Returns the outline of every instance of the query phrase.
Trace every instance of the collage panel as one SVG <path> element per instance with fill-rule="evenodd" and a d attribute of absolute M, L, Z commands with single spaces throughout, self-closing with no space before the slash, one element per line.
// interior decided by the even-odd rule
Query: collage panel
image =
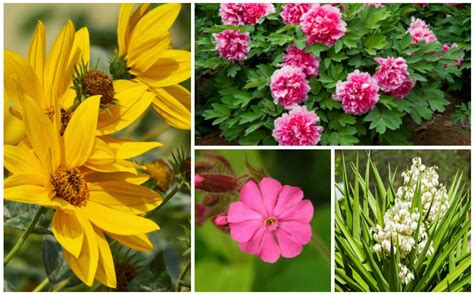
<path fill-rule="evenodd" d="M 189 291 L 191 287 L 191 182 L 190 137 L 191 115 L 190 71 L 191 61 L 191 4 L 69 4 L 48 4 L 4 4 L 4 179 L 3 234 L 4 258 L 3 291 L 67 291 L 71 292 L 110 291 Z"/>
<path fill-rule="evenodd" d="M 197 145 L 277 145 L 286 146 L 343 145 L 470 145 L 470 123 L 471 7 L 470 3 L 458 4 L 343 3 L 327 4 L 293 3 L 243 3 L 196 3 L 195 8 L 195 139 Z"/>
<path fill-rule="evenodd" d="M 336 152 L 335 164 L 336 170 L 335 180 L 336 184 L 335 221 L 335 292 L 469 292 L 471 287 L 471 154 L 469 150 L 343 150 Z"/>
<path fill-rule="evenodd" d="M 329 150 L 308 151 L 280 150 L 197 150 L 196 154 L 195 177 L 195 292 L 262 292 L 267 291 L 304 292 L 329 292 L 331 288 L 331 203 L 330 198 L 331 184 L 331 154 Z"/>

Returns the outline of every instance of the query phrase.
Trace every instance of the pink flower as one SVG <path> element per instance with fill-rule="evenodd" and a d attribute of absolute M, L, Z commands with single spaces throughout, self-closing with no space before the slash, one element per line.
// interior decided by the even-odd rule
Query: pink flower
<path fill-rule="evenodd" d="M 238 242 L 241 250 L 246 253 L 257 255 L 265 262 L 274 263 L 282 256 L 286 258 L 294 258 L 302 252 L 302 246 L 310 242 L 312 234 L 310 223 L 313 216 L 313 206 L 309 200 L 303 200 L 303 191 L 297 187 L 286 185 L 282 186 L 278 181 L 272 178 L 267 177 L 262 179 L 258 185 L 253 181 L 247 182 L 240 191 L 240 201 L 232 203 L 229 208 L 228 217 L 231 237 Z"/>
<path fill-rule="evenodd" d="M 379 65 L 379 66 L 374 76 L 374 78 L 377 82 L 381 90 L 385 92 L 389 92 L 394 90 L 401 86 L 408 78 L 408 67 L 404 58 L 400 57 L 397 58 L 389 57 L 386 58 L 378 57 L 374 59 Z"/>
<path fill-rule="evenodd" d="M 306 76 L 306 77 L 315 76 L 319 75 L 319 69 L 320 59 L 319 57 L 315 57 L 310 53 L 306 53 L 304 49 L 298 49 L 295 45 L 290 45 L 287 49 L 287 53 L 283 55 L 283 63 L 280 64 L 280 66 L 291 66 L 302 69 Z"/>
<path fill-rule="evenodd" d="M 411 36 L 412 38 L 412 44 L 416 44 L 422 41 L 423 39 L 426 43 L 430 43 L 433 42 L 437 40 L 436 36 L 433 33 L 429 28 L 428 26 L 423 20 L 412 17 L 411 23 L 410 26 L 407 31 Z"/>
<path fill-rule="evenodd" d="M 311 45 L 316 43 L 320 43 L 331 46 L 346 33 L 346 23 L 340 18 L 342 17 L 339 9 L 330 5 L 322 5 L 316 4 L 308 11 L 302 17 L 300 25 L 303 32 L 307 38 L 307 42 Z"/>
<path fill-rule="evenodd" d="M 379 97 L 378 92 L 379 88 L 376 81 L 367 73 L 361 73 L 357 70 L 349 75 L 346 82 L 338 81 L 336 85 L 336 92 L 333 96 L 334 100 L 342 102 L 342 106 L 345 112 L 352 115 L 361 115 L 373 109 L 378 101 Z"/>
<path fill-rule="evenodd" d="M 449 50 L 455 48 L 456 48 L 459 46 L 455 43 L 454 42 L 451 46 L 447 44 L 443 44 L 442 49 L 442 55 Z M 462 66 L 464 60 L 465 54 L 466 53 L 462 52 L 459 57 L 459 58 L 452 61 L 456 62 L 456 65 L 458 68 Z M 445 64 L 444 67 L 448 67 L 450 65 Z"/>
<path fill-rule="evenodd" d="M 242 33 L 238 31 L 232 30 L 224 30 L 223 32 L 219 33 L 213 35 L 215 39 L 216 45 L 215 50 L 217 50 L 221 56 L 231 61 L 242 61 L 247 59 L 247 54 L 249 51 L 249 44 L 250 38 L 249 33 Z"/>
<path fill-rule="evenodd" d="M 259 20 L 259 19 L 267 15 L 275 12 L 275 8 L 272 4 L 260 3 L 221 3 L 219 12 L 223 23 L 227 25 L 234 25 L 238 26 L 250 24 L 255 25 Z"/>
<path fill-rule="evenodd" d="M 282 18 L 284 23 L 287 24 L 299 24 L 304 13 L 306 13 L 312 6 L 312 4 L 306 3 L 290 3 L 283 6 L 283 9 L 280 15 Z"/>
<path fill-rule="evenodd" d="M 225 232 L 228 232 L 229 228 L 229 225 L 228 218 L 227 214 L 218 214 L 213 220 L 214 225 Z"/>
<path fill-rule="evenodd" d="M 294 106 L 303 102 L 307 99 L 310 88 L 308 83 L 305 78 L 305 75 L 302 69 L 290 66 L 284 66 L 284 67 L 274 72 L 271 78 L 271 83 L 270 87 L 275 103 L 280 103 L 285 109 L 289 109 Z"/>
<path fill-rule="evenodd" d="M 289 113 L 285 113 L 274 121 L 274 129 L 272 134 L 275 140 L 282 146 L 308 146 L 315 145 L 319 142 L 323 131 L 323 127 L 317 125 L 319 118 L 316 113 L 307 110 L 306 106 L 295 106 Z"/>
<path fill-rule="evenodd" d="M 414 86 L 414 85 L 408 77 L 407 77 L 405 81 L 396 89 L 393 90 L 389 92 L 389 94 L 399 99 L 402 99 L 406 97 Z"/>

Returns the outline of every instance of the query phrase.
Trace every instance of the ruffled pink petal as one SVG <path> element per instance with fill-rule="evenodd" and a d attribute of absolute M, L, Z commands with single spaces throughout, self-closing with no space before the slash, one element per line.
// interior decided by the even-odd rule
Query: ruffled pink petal
<path fill-rule="evenodd" d="M 259 251 L 262 243 L 263 235 L 266 232 L 262 226 L 261 228 L 257 230 L 253 236 L 248 242 L 244 243 L 239 243 L 240 248 L 244 253 L 251 254 L 257 254 Z"/>
<path fill-rule="evenodd" d="M 228 215 L 228 222 L 231 223 L 238 223 L 246 221 L 255 220 L 262 220 L 263 218 L 261 214 L 245 205 L 243 202 L 234 202 L 229 206 Z"/>
<path fill-rule="evenodd" d="M 303 192 L 300 188 L 292 186 L 286 185 L 284 185 L 279 195 L 278 200 L 273 212 L 274 215 L 278 216 L 281 214 L 285 211 L 291 208 L 300 202 L 303 198 Z"/>
<path fill-rule="evenodd" d="M 263 238 L 261 247 L 259 252 L 258 255 L 262 260 L 269 263 L 273 263 L 277 261 L 279 259 L 280 255 L 280 249 L 277 244 L 272 231 L 265 231 L 263 235 Z"/>
<path fill-rule="evenodd" d="M 285 232 L 281 230 L 277 230 L 276 234 L 277 234 L 278 243 L 281 251 L 281 255 L 286 258 L 292 258 L 298 256 L 302 251 L 302 245 L 296 242 Z"/>
<path fill-rule="evenodd" d="M 312 230 L 310 224 L 306 223 L 303 223 L 295 221 L 280 221 L 278 229 L 279 231 L 283 231 L 289 235 L 292 239 L 295 242 L 303 245 L 308 243 L 311 239 L 312 234 Z"/>
<path fill-rule="evenodd" d="M 303 200 L 295 206 L 283 212 L 279 215 L 277 215 L 278 219 L 281 220 L 292 221 L 290 220 L 297 221 L 298 221 L 302 223 L 308 223 L 312 220 L 314 210 L 311 201 L 307 200 Z"/>
<path fill-rule="evenodd" d="M 259 186 L 261 193 L 263 197 L 264 205 L 269 215 L 272 215 L 279 194 L 282 188 L 282 186 L 280 182 L 274 179 L 269 177 L 265 177 L 260 181 Z"/>
<path fill-rule="evenodd" d="M 247 221 L 239 223 L 229 223 L 231 237 L 238 242 L 243 243 L 244 243 L 250 240 L 257 230 L 262 227 L 262 222 L 259 220 L 250 220 L 252 221 Z"/>
<path fill-rule="evenodd" d="M 248 181 L 242 188 L 240 192 L 240 197 L 242 202 L 249 207 L 254 210 L 262 214 L 262 215 L 266 215 L 266 212 L 262 197 L 259 189 L 256 183 L 252 181 Z"/>

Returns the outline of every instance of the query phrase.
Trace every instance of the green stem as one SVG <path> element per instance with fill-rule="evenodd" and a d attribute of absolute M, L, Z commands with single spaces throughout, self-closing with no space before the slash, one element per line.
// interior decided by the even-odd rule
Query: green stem
<path fill-rule="evenodd" d="M 29 235 L 33 232 L 35 226 L 42 214 L 46 211 L 46 207 L 40 207 L 37 211 L 34 217 L 26 229 L 20 237 L 16 243 L 4 259 L 4 267 L 6 266 L 15 255 L 27 239 Z"/>
<path fill-rule="evenodd" d="M 317 235 L 313 234 L 313 236 L 310 242 L 310 245 L 322 255 L 327 261 L 331 261 L 331 251 L 330 249 Z"/>
<path fill-rule="evenodd" d="M 53 292 L 58 292 L 65 288 L 73 279 L 74 277 L 72 274 L 71 276 L 64 280 L 59 284 L 58 285 L 57 287 L 53 289 Z"/>
<path fill-rule="evenodd" d="M 42 291 L 44 287 L 46 287 L 49 283 L 49 278 L 47 277 L 32 291 L 34 292 L 38 292 Z"/>
<path fill-rule="evenodd" d="M 176 291 L 179 292 L 180 292 L 181 287 L 183 283 L 183 281 L 187 273 L 190 269 L 191 265 L 191 260 L 188 260 L 186 264 L 181 271 L 178 277 L 176 287 Z"/>
<path fill-rule="evenodd" d="M 179 183 L 169 192 L 167 194 L 164 198 L 162 204 L 161 202 L 160 206 L 149 212 L 148 215 L 149 216 L 153 214 L 165 205 L 170 199 L 176 195 L 176 193 L 180 191 L 182 187 L 182 183 Z"/>

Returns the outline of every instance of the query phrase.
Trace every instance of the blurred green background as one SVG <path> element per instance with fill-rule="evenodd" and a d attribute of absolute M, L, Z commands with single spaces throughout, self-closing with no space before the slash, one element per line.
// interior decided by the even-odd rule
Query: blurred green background
<path fill-rule="evenodd" d="M 195 281 L 196 291 L 309 291 L 330 291 L 330 258 L 321 254 L 310 244 L 304 246 L 302 254 L 292 259 L 281 258 L 274 264 L 263 263 L 257 256 L 242 253 L 237 244 L 229 235 L 216 228 L 210 221 L 206 221 L 202 227 L 196 226 L 195 233 Z M 330 193 L 330 151 L 299 151 L 283 150 L 279 151 L 263 150 L 259 151 L 249 150 L 223 150 L 218 152 L 229 160 L 238 177 L 244 172 L 245 161 L 246 157 L 253 168 L 264 168 L 268 175 L 277 179 L 283 184 L 298 186 L 303 190 L 306 198 L 312 201 L 315 211 L 312 222 L 313 232 L 330 250 L 330 226 L 331 222 Z M 205 194 L 196 190 L 196 204 L 200 203 Z M 196 150 L 197 161 L 202 153 Z"/>
<path fill-rule="evenodd" d="M 397 176 L 395 179 L 395 185 L 401 185 L 402 180 L 401 173 L 411 167 L 413 157 L 421 157 L 422 163 L 428 166 L 438 166 L 437 172 L 441 183 L 449 186 L 448 180 L 452 180 L 457 171 L 462 171 L 465 180 L 470 180 L 471 168 L 471 155 L 469 150 L 371 150 L 370 155 L 371 159 L 378 169 L 382 179 L 388 179 L 388 164 L 393 174 L 397 167 Z M 336 161 L 335 170 L 337 182 L 342 182 L 342 154 L 344 154 L 346 166 L 347 169 L 350 169 L 351 163 L 356 163 L 359 156 L 359 172 L 364 173 L 366 166 L 369 151 L 365 150 L 346 150 L 344 151 L 336 150 Z M 352 182 L 355 173 L 349 170 L 348 176 Z"/>
<path fill-rule="evenodd" d="M 104 71 L 108 71 L 108 62 L 117 48 L 116 41 L 117 20 L 121 4 L 29 4 L 4 4 L 4 43 L 5 49 L 13 50 L 26 58 L 31 40 L 38 20 L 42 21 L 46 30 L 47 52 L 52 45 L 57 35 L 68 19 L 73 20 L 76 30 L 87 25 L 90 34 L 91 50 L 91 64 L 95 65 L 99 60 L 99 68 Z M 190 211 L 190 195 L 185 193 L 179 193 L 152 217 L 162 229 L 149 235 L 156 250 L 151 253 L 140 254 L 140 260 L 148 263 L 159 253 L 163 254 L 165 263 L 173 281 L 176 282 L 180 269 L 190 256 L 183 257 L 183 245 L 177 238 L 185 235 L 183 226 L 189 227 Z M 55 259 L 64 268 L 62 252 L 45 245 L 44 241 L 50 238 L 50 234 L 32 234 L 13 260 L 4 270 L 4 291 L 32 291 L 46 276 L 43 260 L 49 255 L 55 255 L 50 259 Z M 156 112 L 150 107 L 149 111 L 126 129 L 113 135 L 120 138 L 144 141 L 159 141 L 165 145 L 133 160 L 138 163 L 151 162 L 159 158 L 170 159 L 172 153 L 179 149 L 190 150 L 190 132 L 175 129 L 166 124 Z M 191 50 L 191 34 L 190 27 L 191 19 L 190 4 L 183 4 L 181 11 L 171 30 L 173 48 Z M 31 220 L 33 206 L 10 202 L 6 202 L 4 221 L 16 218 Z M 22 232 L 14 227 L 4 226 L 4 244 L 5 254 L 9 251 Z M 83 291 L 89 289 L 84 284 L 65 289 L 69 291 Z M 45 228 L 49 227 L 51 211 L 42 222 Z M 182 84 L 190 90 L 190 80 Z M 79 283 L 75 279 L 71 285 Z"/>

